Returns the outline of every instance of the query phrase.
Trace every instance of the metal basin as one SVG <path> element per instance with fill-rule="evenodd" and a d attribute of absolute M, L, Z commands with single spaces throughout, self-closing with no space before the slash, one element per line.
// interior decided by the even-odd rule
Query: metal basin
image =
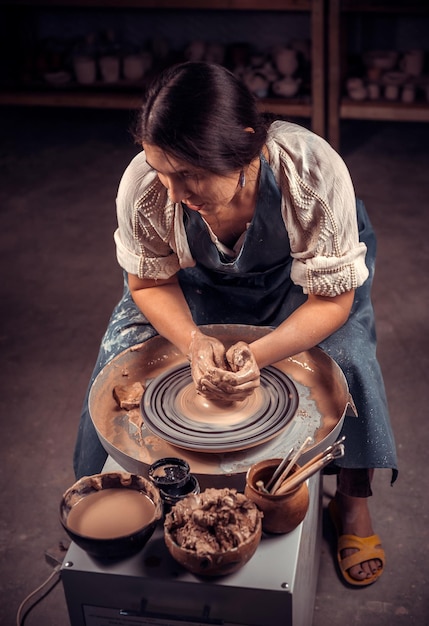
<path fill-rule="evenodd" d="M 240 450 L 239 444 L 234 451 L 218 453 L 188 450 L 171 444 L 154 434 L 143 424 L 141 428 L 130 421 L 127 411 L 118 407 L 113 395 L 113 389 L 117 385 L 139 382 L 145 383 L 180 364 L 186 363 L 186 359 L 170 342 L 158 336 L 118 354 L 99 374 L 92 385 L 89 400 L 90 414 L 101 443 L 109 455 L 126 471 L 147 477 L 149 466 L 161 457 L 181 457 L 189 463 L 191 472 L 196 475 L 202 488 L 213 486 L 230 486 L 243 489 L 248 468 L 261 460 L 282 457 L 293 447 L 297 447 L 308 437 L 312 438 L 311 448 L 300 458 L 303 463 L 335 441 L 339 434 L 347 408 L 353 406 L 346 380 L 339 366 L 319 348 L 314 348 L 278 362 L 274 365 L 289 377 L 298 392 L 298 405 L 293 416 L 282 431 L 272 439 L 249 449 Z M 270 332 L 270 328 L 242 325 L 210 325 L 202 327 L 203 331 L 221 340 L 227 347 L 240 340 L 249 343 Z"/>

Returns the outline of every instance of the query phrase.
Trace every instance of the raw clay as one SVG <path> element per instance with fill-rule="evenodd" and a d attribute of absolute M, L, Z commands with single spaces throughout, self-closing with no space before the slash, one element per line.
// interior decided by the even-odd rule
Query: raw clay
<path fill-rule="evenodd" d="M 190 496 L 177 503 L 166 517 L 165 526 L 175 541 L 180 547 L 194 551 L 197 555 L 212 554 L 228 551 L 239 546 L 250 538 L 254 533 L 262 514 L 254 503 L 250 501 L 247 497 L 233 489 L 223 488 L 225 489 L 207 489 L 200 494 Z"/>

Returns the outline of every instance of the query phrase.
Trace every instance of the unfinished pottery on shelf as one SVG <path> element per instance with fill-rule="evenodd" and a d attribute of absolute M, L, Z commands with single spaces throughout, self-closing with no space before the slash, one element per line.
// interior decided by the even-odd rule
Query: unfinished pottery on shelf
<path fill-rule="evenodd" d="M 100 72 L 103 82 L 108 83 L 115 83 L 119 81 L 120 75 L 120 60 L 118 56 L 104 56 L 99 59 Z"/>
<path fill-rule="evenodd" d="M 266 97 L 268 93 L 269 82 L 265 76 L 259 72 L 254 72 L 251 70 L 246 70 L 243 76 L 243 80 L 247 87 L 252 93 L 258 97 Z"/>
<path fill-rule="evenodd" d="M 414 49 L 416 50 L 410 50 L 404 53 L 404 54 L 400 61 L 400 69 L 407 75 L 416 77 L 421 75 L 423 71 L 424 63 L 424 50 Z"/>
<path fill-rule="evenodd" d="M 273 91 L 276 95 L 284 97 L 292 97 L 296 95 L 300 87 L 301 79 L 296 79 L 289 77 L 285 77 L 274 82 L 272 86 Z"/>
<path fill-rule="evenodd" d="M 96 79 L 97 70 L 95 58 L 88 56 L 76 56 L 73 60 L 73 67 L 77 82 L 84 85 L 93 84 Z"/>
<path fill-rule="evenodd" d="M 273 57 L 275 65 L 277 69 L 282 76 L 289 76 L 293 75 L 298 68 L 298 55 L 296 50 L 291 48 L 283 47 L 278 47 L 273 53 Z"/>
<path fill-rule="evenodd" d="M 388 71 L 393 69 L 396 65 L 398 60 L 399 55 L 397 51 L 391 50 L 373 50 L 375 51 L 370 51 L 364 54 L 364 61 L 367 66 L 377 68 L 384 71 Z"/>

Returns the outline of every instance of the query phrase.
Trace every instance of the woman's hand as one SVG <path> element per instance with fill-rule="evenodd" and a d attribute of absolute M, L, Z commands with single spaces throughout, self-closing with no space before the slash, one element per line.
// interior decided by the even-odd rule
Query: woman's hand
<path fill-rule="evenodd" d="M 260 382 L 260 375 L 258 366 L 248 345 L 242 341 L 230 347 L 226 354 L 223 344 L 215 338 L 196 332 L 192 340 L 189 354 L 192 376 L 198 393 L 213 401 L 230 402 L 241 401 L 251 394 Z"/>
<path fill-rule="evenodd" d="M 260 371 L 255 358 L 248 344 L 241 341 L 230 347 L 226 354 L 226 358 L 229 366 L 232 371 L 227 373 L 231 375 L 226 377 L 226 382 L 232 387 L 230 392 L 235 398 L 239 395 L 245 397 L 251 394 L 255 388 L 260 385 Z"/>
<path fill-rule="evenodd" d="M 197 392 L 208 397 L 207 390 L 208 379 L 216 379 L 214 372 L 223 370 L 226 364 L 225 357 L 225 349 L 222 343 L 218 339 L 206 335 L 198 331 L 192 332 L 192 339 L 189 350 L 188 357 L 190 361 L 192 376 Z"/>

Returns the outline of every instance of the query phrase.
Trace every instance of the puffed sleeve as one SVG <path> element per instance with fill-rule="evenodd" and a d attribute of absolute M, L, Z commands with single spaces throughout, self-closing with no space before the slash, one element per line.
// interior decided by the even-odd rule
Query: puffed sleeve
<path fill-rule="evenodd" d="M 162 279 L 168 278 L 175 274 L 181 267 L 193 264 L 192 260 L 186 257 L 188 250 L 186 243 L 186 237 L 181 226 L 181 207 L 169 201 L 166 190 L 159 180 L 155 172 L 147 165 L 144 153 L 140 153 L 131 161 L 120 182 L 116 202 L 118 227 L 114 235 L 118 263 L 124 270 L 141 278 Z M 183 261 L 179 260 L 179 253 L 183 257 Z"/>
<path fill-rule="evenodd" d="M 359 239 L 354 188 L 347 167 L 339 155 L 322 139 L 313 133 L 296 125 L 276 123 L 268 143 L 270 162 L 278 178 L 282 193 L 282 211 L 290 242 L 293 260 L 291 274 L 293 282 L 301 286 L 305 293 L 326 296 L 335 296 L 358 287 L 368 278 L 368 270 L 365 263 L 366 247 Z"/>

